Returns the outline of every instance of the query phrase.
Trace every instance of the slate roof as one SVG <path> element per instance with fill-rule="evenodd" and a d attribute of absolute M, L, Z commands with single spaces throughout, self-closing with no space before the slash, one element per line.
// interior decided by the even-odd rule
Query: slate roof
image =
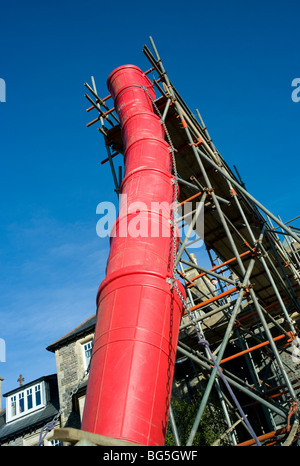
<path fill-rule="evenodd" d="M 69 332 L 65 335 L 50 345 L 45 349 L 51 352 L 55 352 L 55 350 L 69 342 L 85 335 L 89 333 L 95 329 L 96 323 L 96 314 L 92 316 L 84 322 L 74 329 Z"/>
<path fill-rule="evenodd" d="M 4 408 L 0 413 L 0 445 L 14 439 L 31 431 L 35 431 L 36 429 L 41 428 L 50 421 L 52 420 L 59 410 L 59 402 L 57 384 L 57 377 L 55 373 L 51 375 L 39 378 L 38 381 L 42 380 L 50 384 L 50 399 L 46 406 L 32 413 L 10 422 L 6 424 L 5 417 L 6 411 Z M 3 396 L 7 396 L 15 391 L 14 389 L 12 392 L 8 392 Z M 36 381 L 34 381 L 26 385 L 33 385 Z"/>

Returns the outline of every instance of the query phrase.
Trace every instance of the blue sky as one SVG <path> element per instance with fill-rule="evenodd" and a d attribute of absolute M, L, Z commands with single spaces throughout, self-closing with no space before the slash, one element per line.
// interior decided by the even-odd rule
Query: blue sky
<path fill-rule="evenodd" d="M 46 347 L 94 313 L 97 288 L 104 277 L 109 241 L 96 236 L 96 207 L 100 201 L 116 201 L 109 166 L 99 164 L 106 156 L 102 138 L 95 127 L 85 128 L 91 114 L 87 115 L 84 82 L 94 75 L 99 93 L 102 97 L 107 96 L 106 80 L 110 72 L 118 66 L 132 62 L 145 70 L 150 66 L 142 52 L 143 43 L 149 44 L 149 34 L 154 39 L 170 78 L 192 110 L 199 109 L 217 147 L 230 167 L 237 166 L 250 192 L 271 211 L 286 221 L 299 214 L 299 138 L 300 104 L 291 101 L 292 80 L 300 76 L 299 44 L 300 40 L 299 20 L 300 6 L 298 1 L 189 1 L 141 2 L 59 1 L 15 1 L 0 3 L 1 21 L 0 37 L 1 41 L 0 77 L 6 81 L 6 102 L 0 102 L 1 204 L 0 255 L 0 337 L 6 341 L 6 363 L 0 363 L 0 376 L 4 377 L 3 392 L 14 389 L 21 371 L 26 382 L 56 371 L 54 355 L 45 351 Z"/>

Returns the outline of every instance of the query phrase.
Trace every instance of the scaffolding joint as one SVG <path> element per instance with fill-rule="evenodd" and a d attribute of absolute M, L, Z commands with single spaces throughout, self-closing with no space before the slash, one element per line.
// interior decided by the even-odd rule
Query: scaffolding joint
<path fill-rule="evenodd" d="M 232 188 L 229 190 L 231 197 L 237 196 L 237 194 L 235 190 L 233 189 L 235 188 Z"/>
<path fill-rule="evenodd" d="M 203 143 L 203 141 L 201 137 L 198 137 L 197 140 L 190 143 L 189 142 L 189 146 L 197 146 Z"/>
<path fill-rule="evenodd" d="M 172 100 L 172 104 L 174 104 L 175 100 L 175 98 L 173 96 L 171 91 L 170 90 L 171 86 L 168 86 L 163 80 L 162 82 L 163 88 L 166 96 L 167 98 L 171 98 Z M 166 72 L 165 72 L 163 73 L 162 74 L 162 75 L 166 75 Z"/>
<path fill-rule="evenodd" d="M 188 125 L 184 119 L 182 118 L 180 122 L 181 123 L 181 127 L 184 129 L 188 127 Z"/>
<path fill-rule="evenodd" d="M 207 194 L 207 200 L 212 201 L 212 193 L 214 193 L 215 189 L 216 188 L 211 187 L 207 187 L 202 190 L 205 191 Z"/>
<path fill-rule="evenodd" d="M 250 248 L 248 244 L 248 246 L 250 249 L 251 253 L 251 257 L 253 257 L 253 258 L 262 256 L 262 251 L 260 247 L 258 242 L 256 242 L 254 248 Z"/>
<path fill-rule="evenodd" d="M 250 297 L 250 290 L 253 289 L 253 285 L 250 283 L 249 283 L 246 285 L 239 281 L 237 281 L 236 284 L 236 288 L 239 290 L 244 290 L 244 298 L 249 299 Z"/>

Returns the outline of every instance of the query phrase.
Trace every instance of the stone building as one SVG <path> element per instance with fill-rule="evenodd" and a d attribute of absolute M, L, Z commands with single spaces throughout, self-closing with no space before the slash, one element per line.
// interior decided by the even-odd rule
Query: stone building
<path fill-rule="evenodd" d="M 85 373 L 87 369 L 90 360 L 96 322 L 96 315 L 93 316 L 64 336 L 46 348 L 49 351 L 55 354 L 56 361 L 59 399 L 60 406 L 63 410 L 61 414 L 61 424 L 66 427 L 71 427 L 80 428 L 82 417 L 88 377 Z M 71 393 L 72 391 L 76 391 L 72 397 Z"/>

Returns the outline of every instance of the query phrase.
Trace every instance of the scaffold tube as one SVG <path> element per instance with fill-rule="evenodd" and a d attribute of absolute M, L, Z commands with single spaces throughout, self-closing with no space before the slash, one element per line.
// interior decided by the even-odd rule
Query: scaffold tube
<path fill-rule="evenodd" d="M 121 189 L 126 201 L 120 203 L 119 217 L 114 225 L 106 277 L 100 286 L 97 297 L 97 321 L 82 426 L 83 430 L 148 446 L 164 446 L 167 425 L 179 329 L 183 310 L 182 302 L 167 280 L 173 277 L 173 237 L 170 222 L 175 180 L 171 173 L 172 161 L 169 145 L 164 141 L 164 130 L 158 117 L 154 114 L 151 100 L 156 98 L 152 83 L 139 68 L 131 64 L 115 69 L 108 78 L 108 88 L 121 123 L 123 143 L 125 148 L 124 163 L 125 171 Z M 152 227 L 168 227 L 166 236 L 161 230 L 154 238 L 149 229 L 146 235 L 131 235 L 130 224 L 138 218 L 131 203 L 141 203 L 138 219 L 142 224 L 151 218 Z M 178 280 L 177 285 L 185 299 L 185 290 Z M 163 209 L 156 208 L 157 203 L 164 203 Z"/>

